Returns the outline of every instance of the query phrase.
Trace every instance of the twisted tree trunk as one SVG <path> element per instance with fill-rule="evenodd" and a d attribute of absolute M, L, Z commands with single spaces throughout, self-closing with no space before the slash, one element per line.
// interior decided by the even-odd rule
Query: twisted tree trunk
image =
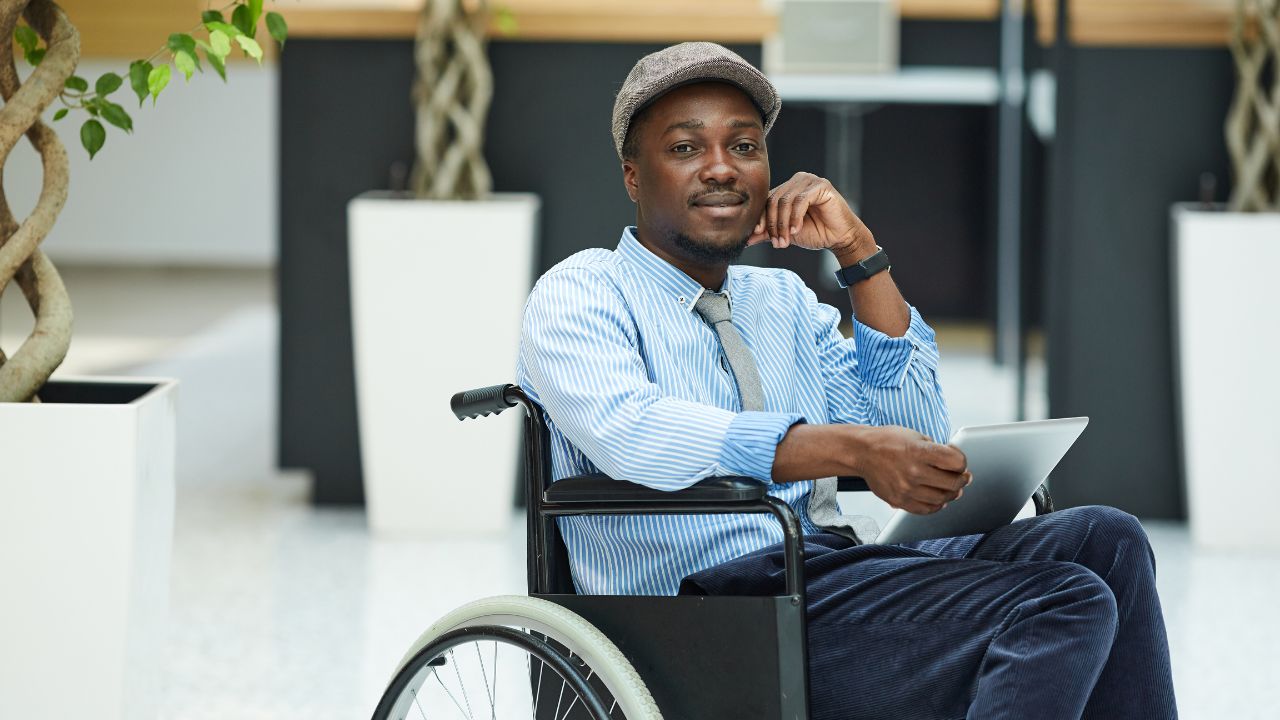
<path fill-rule="evenodd" d="M 0 37 L 11 43 L 19 17 L 24 15 L 27 22 L 47 44 L 46 56 L 25 82 L 19 81 L 11 45 L 0 56 L 0 94 L 5 102 L 0 107 L 0 180 L 10 153 L 24 133 L 42 157 L 43 183 L 37 204 L 29 216 L 19 224 L 13 216 L 0 184 L 0 293 L 15 277 L 35 317 L 33 332 L 10 358 L 0 350 L 0 402 L 23 402 L 31 400 L 62 361 L 70 343 L 72 312 L 67 292 L 55 268 L 38 247 L 52 227 L 66 200 L 69 178 L 66 151 L 54 132 L 40 120 L 40 113 L 61 94 L 66 79 L 73 74 L 80 52 L 79 35 L 58 6 L 48 0 L 0 0 Z"/>
<path fill-rule="evenodd" d="M 411 186 L 416 197 L 436 199 L 478 199 L 491 191 L 491 176 L 483 155 L 484 126 L 492 95 L 492 73 L 487 59 L 484 26 L 486 16 L 484 2 L 474 12 L 468 12 L 461 0 L 428 0 L 421 15 L 415 51 L 418 74 L 413 93 L 417 111 L 416 145 L 417 156 L 411 179 Z"/>
<path fill-rule="evenodd" d="M 1280 211 L 1280 0 L 1237 0 L 1231 45 L 1231 50 L 1237 69 L 1236 91 L 1226 124 L 1226 136 L 1235 181 L 1229 207 L 1233 211 Z M 1270 75 L 1270 89 L 1263 81 Z"/>

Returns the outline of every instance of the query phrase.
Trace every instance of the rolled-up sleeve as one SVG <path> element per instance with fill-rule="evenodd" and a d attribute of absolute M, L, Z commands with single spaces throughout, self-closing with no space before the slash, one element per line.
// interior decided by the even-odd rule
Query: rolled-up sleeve
<path fill-rule="evenodd" d="M 663 490 L 680 490 L 712 475 L 741 475 L 768 482 L 776 445 L 789 427 L 802 417 L 778 413 L 739 413 L 666 395 L 649 377 L 639 349 L 638 331 L 623 299 L 607 281 L 585 268 L 568 268 L 543 276 L 531 294 L 524 315 L 519 363 L 522 383 L 564 436 L 602 471 L 612 477 Z"/>
<path fill-rule="evenodd" d="M 827 388 L 828 407 L 832 421 L 909 427 L 945 443 L 950 433 L 949 414 L 937 373 L 939 356 L 934 333 L 914 307 L 910 307 L 910 323 L 904 337 L 891 337 L 854 319 L 852 338 L 846 338 L 839 332 L 839 312 L 834 308 L 820 303 L 810 294 L 814 327 Z"/>

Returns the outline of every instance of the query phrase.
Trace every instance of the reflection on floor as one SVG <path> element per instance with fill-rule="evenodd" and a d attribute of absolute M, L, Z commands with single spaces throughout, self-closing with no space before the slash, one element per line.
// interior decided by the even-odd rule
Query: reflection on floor
<path fill-rule="evenodd" d="M 118 337 L 126 351 L 81 352 L 80 370 L 180 377 L 179 479 L 165 719 L 344 719 L 369 716 L 389 672 L 418 633 L 449 608 L 484 595 L 523 592 L 523 522 L 516 514 L 506 535 L 478 540 L 394 541 L 371 538 L 360 510 L 315 510 L 307 504 L 308 479 L 304 474 L 274 470 L 276 320 L 268 274 L 237 271 L 185 272 L 71 270 L 81 313 L 78 338 Z M 1190 547 L 1185 526 L 1175 523 L 1146 523 L 1156 552 L 1183 718 L 1280 718 L 1280 700 L 1273 686 L 1280 673 L 1280 621 L 1274 617 L 1275 598 L 1280 595 L 1280 556 L 1205 553 Z M 949 350 L 947 333 L 942 331 L 943 375 L 956 425 L 1007 420 L 1012 412 L 1012 380 L 962 341 Z M 1033 366 L 1032 418 L 1044 414 L 1042 366 Z"/>

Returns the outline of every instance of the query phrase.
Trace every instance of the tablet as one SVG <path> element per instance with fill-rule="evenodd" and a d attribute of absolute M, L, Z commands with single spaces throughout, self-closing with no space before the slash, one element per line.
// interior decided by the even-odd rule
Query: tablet
<path fill-rule="evenodd" d="M 1088 422 L 1088 417 L 1072 418 L 965 427 L 955 433 L 949 443 L 965 452 L 973 479 L 960 498 L 933 514 L 917 515 L 899 509 L 895 511 L 874 543 L 890 544 L 987 532 L 1012 522 L 1034 493 L 1081 434 Z"/>

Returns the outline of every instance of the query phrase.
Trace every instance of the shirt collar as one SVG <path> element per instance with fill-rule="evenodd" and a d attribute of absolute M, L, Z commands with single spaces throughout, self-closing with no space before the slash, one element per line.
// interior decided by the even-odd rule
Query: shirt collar
<path fill-rule="evenodd" d="M 624 229 L 617 251 L 623 258 L 631 263 L 675 301 L 684 307 L 686 311 L 692 311 L 702 293 L 707 291 L 702 285 L 668 262 L 654 254 L 640 243 L 636 236 L 636 226 L 629 226 Z M 721 292 L 731 299 L 732 269 L 731 265 Z"/>

